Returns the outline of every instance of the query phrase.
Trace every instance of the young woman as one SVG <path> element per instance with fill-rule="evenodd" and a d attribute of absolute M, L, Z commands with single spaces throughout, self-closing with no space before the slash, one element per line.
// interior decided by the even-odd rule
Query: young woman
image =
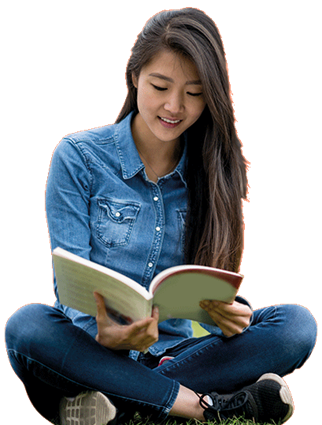
<path fill-rule="evenodd" d="M 58 246 L 127 275 L 147 288 L 153 276 L 168 267 L 184 263 L 193 263 L 239 271 L 243 245 L 242 201 L 247 193 L 246 164 L 236 132 L 224 51 L 218 30 L 210 18 L 196 8 L 160 12 L 149 20 L 134 45 L 126 72 L 128 95 L 115 125 L 71 135 L 63 139 L 55 150 L 48 179 L 46 199 L 47 213 L 52 249 Z M 200 304 L 213 319 L 213 326 L 208 326 L 209 335 L 194 339 L 190 320 L 169 320 L 158 324 L 158 311 L 155 307 L 151 317 L 125 326 L 118 325 L 107 316 L 102 298 L 96 293 L 97 317 L 91 317 L 60 304 L 55 283 L 57 299 L 55 308 L 43 305 L 28 305 L 15 312 L 6 325 L 6 342 L 10 362 L 25 386 L 30 399 L 37 410 L 52 423 L 85 425 L 124 421 L 136 411 L 160 421 L 170 415 L 201 420 L 226 418 L 242 415 L 258 422 L 287 420 L 293 413 L 292 396 L 281 377 L 302 366 L 315 345 L 316 323 L 306 308 L 294 305 L 274 306 L 253 312 L 247 301 L 238 296 L 232 305 L 206 300 Z"/>

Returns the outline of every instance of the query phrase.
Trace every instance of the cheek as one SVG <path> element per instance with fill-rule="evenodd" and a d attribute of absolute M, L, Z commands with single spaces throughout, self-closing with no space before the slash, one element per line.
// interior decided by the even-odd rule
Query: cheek
<path fill-rule="evenodd" d="M 147 115 L 152 115 L 155 110 L 157 106 L 153 96 L 148 92 L 148 91 L 142 90 L 138 92 L 137 102 L 140 113 L 143 113 Z"/>

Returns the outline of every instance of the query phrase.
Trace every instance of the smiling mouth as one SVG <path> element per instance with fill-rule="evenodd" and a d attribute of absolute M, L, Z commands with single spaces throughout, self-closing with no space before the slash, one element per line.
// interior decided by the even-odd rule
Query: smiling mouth
<path fill-rule="evenodd" d="M 183 120 L 171 120 L 166 118 L 160 117 L 159 117 L 161 120 L 167 123 L 172 124 L 177 124 L 181 122 Z"/>

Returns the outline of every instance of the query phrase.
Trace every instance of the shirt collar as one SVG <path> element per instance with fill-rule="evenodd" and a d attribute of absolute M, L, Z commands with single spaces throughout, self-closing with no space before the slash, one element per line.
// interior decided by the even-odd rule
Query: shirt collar
<path fill-rule="evenodd" d="M 144 168 L 144 165 L 141 160 L 134 141 L 132 135 L 131 126 L 131 122 L 133 115 L 132 111 L 125 119 L 115 126 L 116 130 L 114 136 L 122 170 L 122 174 L 124 179 L 129 179 L 136 175 L 140 170 Z"/>
<path fill-rule="evenodd" d="M 145 168 L 145 167 L 140 157 L 133 139 L 131 128 L 131 123 L 134 112 L 133 110 L 126 118 L 116 125 L 116 128 L 114 136 L 122 170 L 122 175 L 125 180 L 132 178 L 140 171 Z M 187 186 L 186 181 L 186 167 L 187 145 L 187 141 L 186 134 L 184 134 L 184 144 L 185 142 L 183 153 L 177 166 L 173 173 L 177 172 L 185 186 Z"/>

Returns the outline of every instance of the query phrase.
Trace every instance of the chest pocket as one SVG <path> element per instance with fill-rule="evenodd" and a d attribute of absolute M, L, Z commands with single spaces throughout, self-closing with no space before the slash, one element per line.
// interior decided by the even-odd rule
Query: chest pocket
<path fill-rule="evenodd" d="M 107 198 L 102 199 L 98 199 L 98 211 L 97 234 L 98 239 L 104 244 L 109 247 L 123 246 L 128 244 L 135 221 L 140 210 L 140 204 L 128 201 L 117 201 Z"/>

